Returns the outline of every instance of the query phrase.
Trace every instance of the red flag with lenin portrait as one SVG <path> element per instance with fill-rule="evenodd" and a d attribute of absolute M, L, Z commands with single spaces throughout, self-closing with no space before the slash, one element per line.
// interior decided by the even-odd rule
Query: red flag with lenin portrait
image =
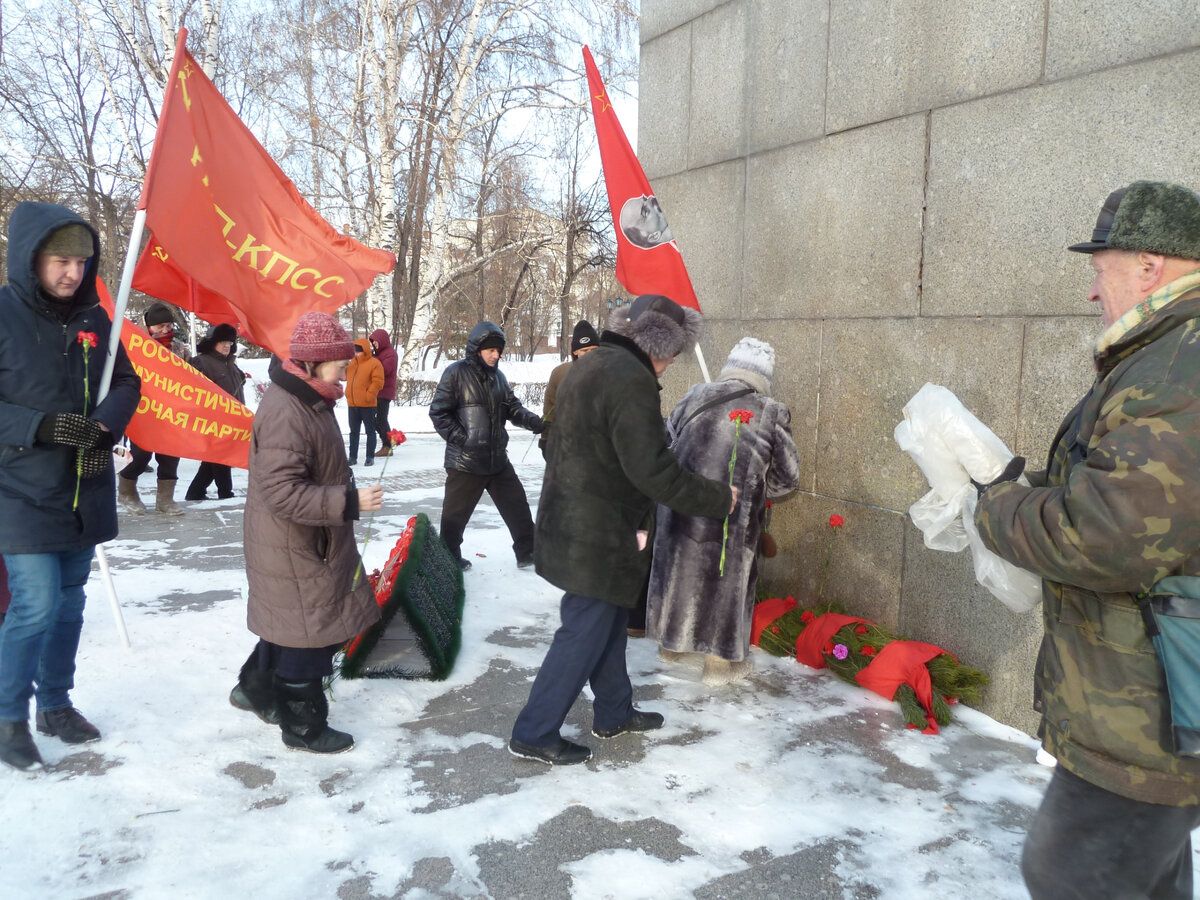
<path fill-rule="evenodd" d="M 619 282 L 632 294 L 661 294 L 700 312 L 700 307 L 678 247 L 673 238 L 669 226 L 639 162 L 617 118 L 588 46 L 584 46 L 583 51 L 600 154 L 616 234 L 617 248 L 616 276 Z"/>
<path fill-rule="evenodd" d="M 152 338 L 147 331 L 123 317 L 120 341 L 142 382 L 139 404 L 125 431 L 131 441 L 144 450 L 247 469 L 253 414 L 242 404 L 178 356 Z M 112 319 L 114 304 L 104 282 L 97 279 L 97 289 L 102 306 Z"/>
<path fill-rule="evenodd" d="M 363 245 L 336 230 L 313 209 L 240 119 L 185 48 L 186 30 L 181 30 L 139 206 L 154 236 L 176 267 L 203 287 L 225 299 L 237 313 L 243 337 L 286 358 L 291 328 L 303 313 L 314 310 L 332 313 L 361 294 L 378 275 L 393 270 L 395 255 Z"/>

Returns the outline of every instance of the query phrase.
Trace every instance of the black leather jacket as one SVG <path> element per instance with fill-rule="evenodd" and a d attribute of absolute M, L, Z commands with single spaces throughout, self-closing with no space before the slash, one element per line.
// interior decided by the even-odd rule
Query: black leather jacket
<path fill-rule="evenodd" d="M 445 467 L 479 475 L 492 475 L 501 471 L 508 461 L 506 451 L 508 436 L 505 426 L 508 421 L 539 434 L 544 428 L 541 417 L 522 406 L 498 366 L 493 368 L 483 363 L 478 354 L 479 344 L 490 334 L 503 335 L 502 329 L 490 322 L 480 322 L 471 330 L 466 346 L 467 356 L 446 369 L 440 381 L 430 409 L 430 417 L 436 430 L 447 442 L 444 461 Z"/>

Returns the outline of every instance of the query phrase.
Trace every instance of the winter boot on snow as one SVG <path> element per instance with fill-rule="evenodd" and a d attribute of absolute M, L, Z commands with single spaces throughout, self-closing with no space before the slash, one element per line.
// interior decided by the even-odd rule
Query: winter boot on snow
<path fill-rule="evenodd" d="M 128 512 L 134 515 L 144 515 L 147 511 L 139 496 L 135 480 L 118 476 L 118 501 Z"/>
<path fill-rule="evenodd" d="M 273 725 L 279 725 L 279 716 L 277 708 L 272 673 L 257 668 L 257 647 L 244 664 L 239 674 L 238 682 L 232 690 L 229 696 L 230 703 L 236 708 L 256 714 L 263 722 Z"/>
<path fill-rule="evenodd" d="M 176 480 L 159 480 L 157 484 L 156 509 L 158 513 L 170 516 L 179 516 L 184 514 L 182 509 L 176 503 L 173 496 L 176 484 Z"/>
<path fill-rule="evenodd" d="M 706 655 L 702 676 L 702 683 L 711 686 L 720 686 L 732 683 L 747 677 L 753 670 L 753 664 L 749 659 L 731 662 L 715 655 Z"/>
<path fill-rule="evenodd" d="M 275 675 L 274 687 L 282 734 L 283 743 L 290 748 L 310 752 L 326 754 L 338 753 L 351 749 L 355 743 L 351 734 L 338 731 L 328 726 L 328 702 L 324 693 L 322 681 L 317 679 L 300 682 L 288 682 Z"/>

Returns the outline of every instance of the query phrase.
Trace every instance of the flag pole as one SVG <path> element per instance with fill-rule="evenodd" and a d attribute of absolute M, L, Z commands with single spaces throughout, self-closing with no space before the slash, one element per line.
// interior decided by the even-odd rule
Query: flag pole
<path fill-rule="evenodd" d="M 695 354 L 700 367 L 702 376 L 705 383 L 711 383 L 711 379 L 702 350 L 698 342 L 695 347 Z"/>
<path fill-rule="evenodd" d="M 143 184 L 142 198 L 135 216 L 131 231 L 117 296 L 115 300 L 106 358 L 97 396 L 97 405 L 108 395 L 120 345 L 121 327 L 130 292 L 134 268 L 138 251 L 145 228 L 146 216 L 144 201 L 154 166 L 155 156 L 152 150 Z M 131 644 L 103 544 L 99 544 L 94 548 L 120 638 L 124 647 L 131 648 Z M 187 31 L 181 27 L 178 35 L 175 53 L 161 112 L 165 113 L 186 39 Z"/>

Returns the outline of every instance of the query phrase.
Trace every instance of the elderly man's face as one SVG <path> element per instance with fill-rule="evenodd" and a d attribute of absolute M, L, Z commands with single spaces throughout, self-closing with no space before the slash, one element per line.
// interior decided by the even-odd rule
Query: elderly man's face
<path fill-rule="evenodd" d="M 82 282 L 86 269 L 87 257 L 77 256 L 65 256 L 44 253 L 37 256 L 36 265 L 36 272 L 41 288 L 48 294 L 56 298 L 65 300 L 72 298 Z"/>
<path fill-rule="evenodd" d="M 489 367 L 496 367 L 501 354 L 500 348 L 493 348 L 484 349 L 479 351 L 479 355 L 482 361 Z"/>
<path fill-rule="evenodd" d="M 1128 311 L 1146 299 L 1144 267 L 1136 252 L 1120 250 L 1103 250 L 1092 254 L 1092 264 L 1095 274 L 1087 296 L 1088 300 L 1100 304 L 1103 323 L 1106 329 Z"/>

